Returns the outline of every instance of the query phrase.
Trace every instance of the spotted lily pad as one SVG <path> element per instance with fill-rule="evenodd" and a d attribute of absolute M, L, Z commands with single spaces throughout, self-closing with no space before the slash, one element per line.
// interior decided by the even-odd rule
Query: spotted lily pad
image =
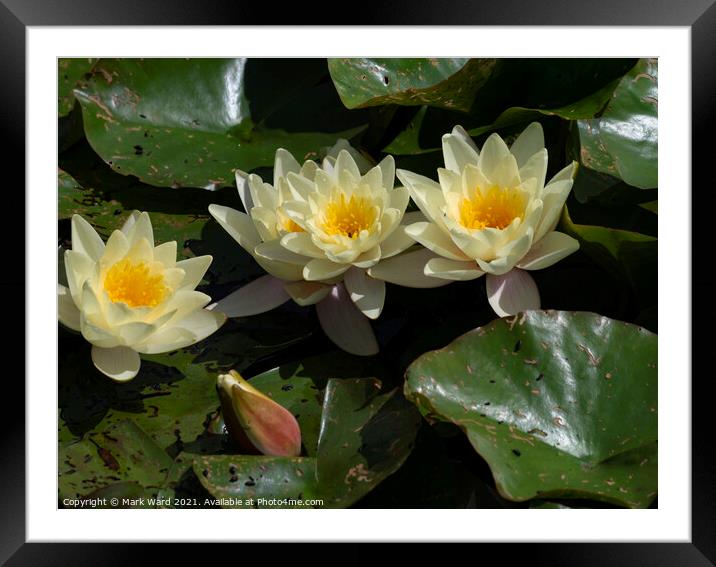
<path fill-rule="evenodd" d="M 339 138 L 351 138 L 363 128 L 361 114 L 338 118 L 331 110 L 340 104 L 334 91 L 328 91 L 321 82 L 327 74 L 325 63 L 319 60 L 178 59 L 102 59 L 95 64 L 90 78 L 74 92 L 82 107 L 86 135 L 94 150 L 117 172 L 138 177 L 145 183 L 156 186 L 215 188 L 234 184 L 234 173 L 237 168 L 246 171 L 273 165 L 276 148 L 283 147 L 301 160 L 316 156 L 323 147 L 332 145 Z M 300 119 L 304 116 L 311 117 L 310 125 Z"/>
<path fill-rule="evenodd" d="M 193 470 L 205 489 L 227 507 L 347 507 L 375 488 L 382 480 L 397 470 L 410 453 L 420 422 L 418 412 L 395 391 L 383 393 L 378 380 L 365 378 L 352 379 L 329 379 L 323 397 L 322 415 L 312 417 L 321 428 L 315 447 L 305 449 L 309 456 L 295 458 L 237 455 L 207 455 L 194 458 Z M 320 503 L 306 503 L 318 499 Z M 302 429 L 308 425 L 304 419 Z"/>
<path fill-rule="evenodd" d="M 658 65 L 657 59 L 641 59 L 635 67 L 620 80 L 605 110 L 599 118 L 578 121 L 581 144 L 581 162 L 587 167 L 619 178 L 633 186 L 646 189 L 656 187 L 658 180 Z"/>
<path fill-rule="evenodd" d="M 586 312 L 528 311 L 509 319 L 500 319 L 463 335 L 445 348 L 424 354 L 408 367 L 405 394 L 428 419 L 452 422 L 464 430 L 476 451 L 488 462 L 501 496 L 519 502 L 535 498 L 588 498 L 630 507 L 647 507 L 657 493 L 657 336 L 639 327 Z"/>
<path fill-rule="evenodd" d="M 95 433 L 80 441 L 61 444 L 59 451 L 59 493 L 61 498 L 77 498 L 120 482 L 133 481 L 143 489 L 154 489 L 153 494 L 157 492 L 164 480 L 173 461 L 166 452 L 154 442 L 150 436 L 129 419 L 106 429 L 101 433 Z M 130 492 L 133 497 L 142 492 L 137 486 L 133 486 Z"/>
<path fill-rule="evenodd" d="M 411 105 L 429 104 L 438 107 L 466 111 L 470 109 L 478 91 L 489 78 L 498 66 L 498 59 L 413 58 L 409 59 L 392 58 L 388 59 L 343 58 L 329 60 L 328 64 L 333 82 L 343 102 L 349 109 L 388 104 Z"/>
<path fill-rule="evenodd" d="M 94 58 L 58 58 L 58 116 L 63 117 L 69 114 L 74 107 L 75 101 L 73 90 L 85 76 L 90 74 L 91 69 L 98 59 Z"/>

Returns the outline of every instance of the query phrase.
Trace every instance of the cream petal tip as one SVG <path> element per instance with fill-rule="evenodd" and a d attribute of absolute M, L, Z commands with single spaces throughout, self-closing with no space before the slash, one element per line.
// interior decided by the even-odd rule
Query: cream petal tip
<path fill-rule="evenodd" d="M 113 380 L 120 382 L 125 382 L 134 378 L 137 374 L 140 368 L 141 360 L 138 353 L 132 349 L 127 347 L 121 346 L 110 348 L 103 348 L 93 345 L 92 350 L 92 359 L 95 366 L 98 370 Z"/>

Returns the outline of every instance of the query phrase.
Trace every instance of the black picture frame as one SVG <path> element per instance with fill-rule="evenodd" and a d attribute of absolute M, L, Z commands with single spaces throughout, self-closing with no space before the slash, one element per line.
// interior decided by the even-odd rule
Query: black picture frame
<path fill-rule="evenodd" d="M 0 5 L 0 73 L 4 80 L 0 93 L 2 122 L 5 139 L 13 141 L 4 149 L 5 207 L 16 218 L 25 218 L 25 195 L 12 187 L 25 187 L 24 159 L 25 119 L 25 39 L 27 26 L 106 25 L 274 25 L 302 23 L 336 25 L 437 25 L 684 26 L 691 28 L 692 52 L 692 127 L 693 187 L 699 187 L 699 208 L 692 208 L 693 274 L 676 274 L 672 277 L 692 278 L 693 303 L 700 306 L 698 321 L 709 321 L 713 308 L 707 294 L 713 293 L 716 281 L 696 259 L 707 257 L 710 243 L 703 228 L 712 225 L 707 216 L 713 210 L 714 192 L 705 170 L 713 160 L 713 132 L 716 125 L 712 93 L 716 90 L 716 7 L 713 0 L 649 1 L 629 0 L 553 0 L 547 3 L 504 0 L 497 2 L 455 1 L 447 5 L 427 0 L 391 3 L 387 6 L 356 7 L 355 12 L 323 9 L 315 4 L 309 11 L 301 4 L 276 8 L 267 3 L 246 3 L 239 0 L 213 0 L 201 2 L 162 0 L 124 0 L 120 3 L 103 0 L 1 0 Z M 713 565 L 716 561 L 716 467 L 712 439 L 711 374 L 707 368 L 692 381 L 692 538 L 690 543 L 622 544 L 490 544 L 490 553 L 503 554 L 517 564 L 519 555 L 533 563 L 555 565 Z M 32 488 L 25 484 L 25 436 L 24 383 L 16 377 L 25 371 L 21 363 L 15 374 L 8 371 L 3 387 L 6 411 L 0 412 L 2 444 L 0 463 L 0 560 L 10 565 L 102 565 L 147 564 L 156 556 L 166 562 L 170 552 L 140 544 L 47 544 L 25 543 L 25 492 Z M 0 289 L 14 297 L 24 296 L 24 270 L 17 269 L 0 277 Z M 696 324 L 691 330 L 693 355 L 710 352 L 710 332 L 699 333 Z M 363 564 L 375 556 L 370 546 L 351 545 L 356 551 L 346 553 L 347 562 Z M 29 260 L 21 244 L 5 252 L 17 268 Z M 21 321 L 21 303 L 7 306 L 6 317 Z M 194 552 L 183 547 L 174 549 L 189 563 Z M 280 560 L 285 551 L 272 548 L 272 559 Z M 671 376 L 667 379 L 689 381 L 692 376 Z M 682 188 L 686 199 L 689 188 Z"/>

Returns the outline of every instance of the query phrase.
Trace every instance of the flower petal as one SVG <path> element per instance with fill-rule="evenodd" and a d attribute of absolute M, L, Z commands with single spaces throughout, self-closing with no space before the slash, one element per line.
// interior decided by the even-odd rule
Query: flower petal
<path fill-rule="evenodd" d="M 140 211 L 134 210 L 125 221 L 121 229 L 122 232 L 127 236 L 129 232 L 136 222 L 140 215 Z"/>
<path fill-rule="evenodd" d="M 461 174 L 465 165 L 470 164 L 477 166 L 479 154 L 472 144 L 466 140 L 470 138 L 464 130 L 456 134 L 457 126 L 451 134 L 445 134 L 442 138 L 442 146 L 445 164 L 447 169 L 457 174 Z"/>
<path fill-rule="evenodd" d="M 385 298 L 385 282 L 368 276 L 365 270 L 354 267 L 347 271 L 344 277 L 344 283 L 351 299 L 364 315 L 371 319 L 377 319 L 382 311 Z"/>
<path fill-rule="evenodd" d="M 478 162 L 478 167 L 489 180 L 494 183 L 498 183 L 494 177 L 502 170 L 504 162 L 511 159 L 516 168 L 516 161 L 503 140 L 497 133 L 493 133 L 488 138 L 482 148 Z"/>
<path fill-rule="evenodd" d="M 284 289 L 297 304 L 303 306 L 313 305 L 324 299 L 331 290 L 331 286 L 318 282 L 296 281 L 298 282 L 284 282 Z"/>
<path fill-rule="evenodd" d="M 58 310 L 58 319 L 63 325 L 75 331 L 80 331 L 81 327 L 80 316 L 80 312 L 71 296 L 68 288 L 60 284 L 57 284 Z"/>
<path fill-rule="evenodd" d="M 356 182 L 361 179 L 361 173 L 355 161 L 349 152 L 344 149 L 339 152 L 336 161 L 335 168 L 336 172 L 336 176 L 339 180 L 344 176 L 346 171 Z"/>
<path fill-rule="evenodd" d="M 424 275 L 424 267 L 428 261 L 438 257 L 433 251 L 425 249 L 418 250 L 395 256 L 387 260 L 383 260 L 368 270 L 368 273 L 371 277 L 406 287 L 417 288 L 430 288 L 439 287 L 452 283 L 449 281 Z"/>
<path fill-rule="evenodd" d="M 528 272 L 518 269 L 513 269 L 505 274 L 498 276 L 489 273 L 486 278 L 486 285 L 488 300 L 493 309 L 498 316 L 503 317 L 516 314 L 522 311 L 540 308 L 540 298 L 538 289 L 533 279 Z"/>
<path fill-rule="evenodd" d="M 328 150 L 327 157 L 329 163 L 335 163 L 335 158 L 339 155 L 340 151 L 344 150 L 350 153 L 354 160 L 361 174 L 366 173 L 374 165 L 364 157 L 359 151 L 352 147 L 348 141 L 344 139 L 340 139 Z"/>
<path fill-rule="evenodd" d="M 309 258 L 295 253 L 282 246 L 280 240 L 272 240 L 274 241 L 264 242 L 259 244 L 254 248 L 256 256 L 273 261 L 278 261 L 290 264 L 302 266 L 306 264 L 309 260 Z"/>
<path fill-rule="evenodd" d="M 64 260 L 69 290 L 77 306 L 81 304 L 81 295 L 83 286 L 95 264 L 86 254 L 78 251 L 68 250 L 64 252 Z"/>
<path fill-rule="evenodd" d="M 382 175 L 382 185 L 386 190 L 390 191 L 394 189 L 395 173 L 395 162 L 392 155 L 388 155 L 379 163 L 377 167 L 380 168 Z"/>
<path fill-rule="evenodd" d="M 274 168 L 274 188 L 278 187 L 278 182 L 279 178 L 287 176 L 289 172 L 299 173 L 301 169 L 300 165 L 291 153 L 283 148 L 279 148 L 275 153 Z"/>
<path fill-rule="evenodd" d="M 510 148 L 510 152 L 516 157 L 518 167 L 522 168 L 534 154 L 545 148 L 544 136 L 542 127 L 539 122 L 533 122 L 520 134 Z"/>
<path fill-rule="evenodd" d="M 72 218 L 71 225 L 72 250 L 84 254 L 92 260 L 97 262 L 101 257 L 105 248 L 105 244 L 91 225 L 83 218 L 79 215 L 75 214 Z"/>
<path fill-rule="evenodd" d="M 415 242 L 413 238 L 407 234 L 405 230 L 407 227 L 403 226 L 399 226 L 393 233 L 380 243 L 381 253 L 381 257 L 384 259 L 394 256 L 405 250 L 414 244 Z"/>
<path fill-rule="evenodd" d="M 228 317 L 245 317 L 269 311 L 281 305 L 290 299 L 284 288 L 284 281 L 269 275 L 264 275 L 240 288 L 217 302 L 214 310 L 222 312 Z"/>
<path fill-rule="evenodd" d="M 435 224 L 427 222 L 420 222 L 409 225 L 405 228 L 405 232 L 416 241 L 437 254 L 446 258 L 456 260 L 465 260 L 469 258 L 457 246 L 448 235 Z"/>
<path fill-rule="evenodd" d="M 520 179 L 524 181 L 530 178 L 535 178 L 537 182 L 537 187 L 541 189 L 544 185 L 546 176 L 548 161 L 548 156 L 546 148 L 534 154 L 527 160 L 525 164 L 521 166 L 519 171 Z"/>
<path fill-rule="evenodd" d="M 237 168 L 235 175 L 237 190 L 245 212 L 249 213 L 254 206 L 254 204 L 250 193 L 250 189 L 248 183 L 248 174 L 238 169 Z"/>
<path fill-rule="evenodd" d="M 154 248 L 154 260 L 162 263 L 167 268 L 172 268 L 176 266 L 177 250 L 177 245 L 176 241 L 169 241 L 159 245 Z M 109 248 L 109 239 L 106 246 Z"/>
<path fill-rule="evenodd" d="M 98 370 L 113 380 L 120 382 L 125 382 L 135 377 L 140 369 L 141 361 L 138 353 L 132 349 L 124 346 L 119 346 L 112 348 L 103 348 L 93 345 L 91 352 L 92 359 L 95 366 Z"/>
<path fill-rule="evenodd" d="M 377 342 L 369 321 L 354 304 L 351 300 L 348 293 L 343 284 L 339 283 L 333 286 L 327 297 L 316 305 L 316 309 L 320 324 L 327 336 L 338 346 L 345 351 L 355 355 L 370 356 L 378 353 L 379 349 Z"/>
<path fill-rule="evenodd" d="M 240 245 L 248 252 L 253 255 L 255 246 L 261 242 L 260 237 L 253 222 L 249 216 L 229 207 L 215 204 L 211 204 L 208 208 L 209 212 L 212 216 L 234 239 Z"/>
<path fill-rule="evenodd" d="M 539 270 L 550 266 L 579 249 L 579 242 L 575 239 L 563 233 L 557 232 L 550 232 L 543 237 L 540 241 L 533 245 L 529 252 L 524 256 L 518 264 L 518 267 L 525 270 Z"/>
<path fill-rule="evenodd" d="M 201 281 L 212 262 L 213 258 L 209 255 L 204 255 L 187 259 L 176 263 L 176 267 L 184 271 L 184 276 L 178 289 L 194 289 Z"/>
<path fill-rule="evenodd" d="M 464 281 L 476 279 L 484 275 L 483 271 L 479 270 L 474 261 L 460 261 L 443 258 L 435 258 L 428 261 L 425 265 L 424 271 L 426 276 L 449 280 Z"/>
<path fill-rule="evenodd" d="M 202 309 L 193 312 L 174 326 L 170 326 L 156 332 L 144 343 L 136 347 L 136 351 L 148 354 L 155 354 L 167 352 L 194 344 L 202 340 L 220 328 L 227 319 L 223 312 L 212 311 Z"/>
<path fill-rule="evenodd" d="M 406 209 L 410 199 L 410 197 L 408 189 L 402 186 L 398 186 L 389 190 L 388 195 L 389 193 L 390 202 L 389 207 L 396 209 L 402 214 L 404 213 Z"/>
<path fill-rule="evenodd" d="M 294 253 L 312 258 L 325 258 L 326 255 L 324 251 L 314 244 L 309 234 L 304 232 L 292 232 L 284 235 L 281 239 L 280 244 L 285 248 Z"/>
<path fill-rule="evenodd" d="M 147 241 L 153 249 L 154 245 L 154 236 L 150 218 L 147 212 L 142 212 L 136 217 L 136 221 L 126 234 L 130 247 L 133 247 L 135 244 L 143 239 Z"/>
<path fill-rule="evenodd" d="M 502 275 L 512 270 L 517 263 L 528 251 L 533 241 L 533 230 L 530 228 L 520 237 L 508 243 L 501 251 L 501 255 L 496 259 L 489 261 L 484 261 L 480 258 L 476 259 L 479 266 L 484 272 L 496 275 Z"/>
<path fill-rule="evenodd" d="M 122 345 L 118 337 L 108 331 L 93 324 L 88 321 L 84 313 L 81 313 L 81 331 L 82 335 L 87 341 L 96 346 L 104 348 L 113 348 Z"/>
<path fill-rule="evenodd" d="M 136 344 L 140 344 L 147 340 L 156 330 L 156 326 L 152 324 L 139 321 L 130 322 L 113 329 L 118 333 L 123 344 L 131 348 Z"/>
<path fill-rule="evenodd" d="M 572 179 L 554 182 L 551 182 L 543 189 L 542 198 L 543 205 L 541 218 L 535 230 L 535 241 L 541 240 L 546 234 L 554 229 L 558 222 L 565 202 L 572 187 Z"/>
<path fill-rule="evenodd" d="M 108 239 L 101 258 L 100 261 L 103 267 L 108 267 L 121 260 L 127 253 L 130 247 L 129 242 L 124 233 L 115 229 Z"/>
<path fill-rule="evenodd" d="M 305 280 L 310 281 L 330 280 L 341 275 L 351 267 L 351 264 L 341 264 L 321 259 L 311 259 L 306 265 L 303 270 L 303 276 Z"/>
<path fill-rule="evenodd" d="M 404 170 L 399 169 L 396 174 L 399 179 L 409 191 L 411 196 L 418 207 L 428 219 L 442 226 L 442 210 L 445 205 L 445 200 L 440 185 L 436 182 L 426 177 Z"/>
<path fill-rule="evenodd" d="M 248 182 L 251 199 L 254 205 L 271 209 L 275 209 L 277 205 L 277 190 L 269 184 L 263 182 L 263 180 L 257 174 L 251 174 L 248 178 Z"/>
<path fill-rule="evenodd" d="M 265 259 L 257 256 L 255 259 L 258 265 L 269 274 L 277 278 L 287 281 L 302 280 L 303 266 L 299 265 Z"/>
<path fill-rule="evenodd" d="M 365 269 L 373 266 L 379 262 L 381 255 L 382 250 L 380 245 L 376 245 L 360 255 L 352 262 L 354 266 Z"/>
<path fill-rule="evenodd" d="M 578 165 L 576 161 L 573 161 L 557 173 L 548 183 L 551 184 L 559 181 L 572 180 L 574 179 Z"/>

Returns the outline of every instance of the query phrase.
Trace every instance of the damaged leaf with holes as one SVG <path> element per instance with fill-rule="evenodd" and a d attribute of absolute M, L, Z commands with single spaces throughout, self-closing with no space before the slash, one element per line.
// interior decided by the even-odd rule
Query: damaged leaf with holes
<path fill-rule="evenodd" d="M 318 439 L 304 438 L 306 457 L 277 457 L 242 455 L 209 455 L 196 458 L 193 465 L 194 472 L 206 490 L 218 499 L 226 499 L 227 507 L 289 508 L 312 507 L 331 508 L 346 507 L 358 501 L 399 468 L 409 454 L 420 423 L 418 412 L 395 390 L 383 392 L 377 379 L 361 378 L 357 379 L 329 379 L 322 395 L 322 412 L 296 418 L 309 431 L 319 429 Z"/>
<path fill-rule="evenodd" d="M 535 498 L 587 498 L 633 508 L 647 507 L 657 496 L 657 338 L 643 328 L 590 313 L 553 311 L 529 311 L 511 318 L 501 319 L 467 333 L 443 349 L 424 354 L 408 367 L 405 393 L 429 420 L 448 421 L 462 428 L 476 451 L 487 461 L 500 494 L 509 500 L 523 501 Z"/>
<path fill-rule="evenodd" d="M 152 186 L 217 188 L 233 184 L 236 169 L 247 171 L 272 165 L 276 148 L 283 147 L 302 160 L 319 155 L 322 149 L 333 144 L 337 138 L 351 138 L 363 129 L 364 119 L 360 114 L 346 117 L 331 109 L 340 104 L 334 90 L 325 88 L 326 67 L 319 60 L 275 59 L 101 59 L 93 66 L 91 77 L 73 91 L 82 108 L 86 136 L 93 148 L 116 172 L 135 176 Z M 297 98 L 302 101 L 302 113 L 293 112 Z M 310 124 L 305 122 L 306 116 L 313 120 Z"/>

